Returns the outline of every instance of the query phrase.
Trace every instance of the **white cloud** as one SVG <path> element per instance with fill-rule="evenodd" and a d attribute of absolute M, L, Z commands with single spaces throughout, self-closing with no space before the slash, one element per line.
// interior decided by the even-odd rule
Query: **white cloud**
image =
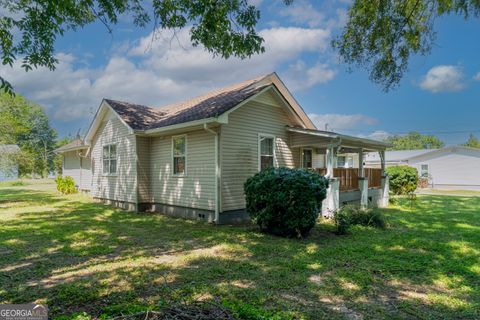
<path fill-rule="evenodd" d="M 286 83 L 289 88 L 294 91 L 307 89 L 314 86 L 318 84 L 323 84 L 333 79 L 336 75 L 336 71 L 332 69 L 326 64 L 318 63 L 313 66 L 309 68 L 303 60 L 298 60 L 295 64 L 290 65 L 286 73 Z"/>
<path fill-rule="evenodd" d="M 312 120 L 316 127 L 323 131 L 327 123 L 329 130 L 336 131 L 346 130 L 355 128 L 359 126 L 368 126 L 376 124 L 378 120 L 374 118 L 361 114 L 309 114 L 309 116 Z"/>
<path fill-rule="evenodd" d="M 325 18 L 324 14 L 315 8 L 312 4 L 307 1 L 303 0 L 297 0 L 292 4 L 283 8 L 279 12 L 281 16 L 287 17 L 294 22 L 299 23 L 305 23 L 311 27 L 315 27 L 319 26 L 324 22 Z"/>
<path fill-rule="evenodd" d="M 391 136 L 392 136 L 392 134 L 386 131 L 380 130 L 378 130 L 366 135 L 362 134 L 359 134 L 358 136 L 363 138 L 367 138 L 380 141 L 384 141 L 387 138 Z"/>
<path fill-rule="evenodd" d="M 301 54 L 308 52 L 323 53 L 329 48 L 330 34 L 328 29 L 288 28 L 277 27 L 259 31 L 265 41 L 266 53 L 244 60 L 233 58 L 226 60 L 213 57 L 201 47 L 192 47 L 187 29 L 181 30 L 174 36 L 172 32 L 165 32 L 152 42 L 152 35 L 141 39 L 132 45 L 120 46 L 116 54 L 110 57 L 106 66 L 93 69 L 72 55 L 62 53 L 58 55 L 60 62 L 54 72 L 42 67 L 25 73 L 18 62 L 14 67 L 0 67 L 4 77 L 10 81 L 18 92 L 43 105 L 49 114 L 56 119 L 64 121 L 77 121 L 81 119 L 90 119 L 103 97 L 106 97 L 150 105 L 159 106 L 190 97 L 232 83 L 277 70 L 282 66 L 298 59 Z M 335 73 L 324 64 L 319 63 L 313 66 L 301 65 L 294 77 L 299 77 L 303 70 L 307 87 L 328 81 Z M 290 81 L 287 71 L 285 81 Z"/>
<path fill-rule="evenodd" d="M 480 72 L 478 72 L 473 78 L 474 80 L 479 81 L 480 81 Z"/>
<path fill-rule="evenodd" d="M 286 17 L 292 22 L 298 25 L 306 25 L 310 27 L 324 27 L 330 29 L 343 27 L 346 22 L 347 12 L 346 8 L 338 7 L 338 3 L 332 3 L 331 1 L 327 1 L 320 3 L 315 3 L 315 6 L 307 0 L 295 0 L 292 5 L 285 6 L 282 2 L 279 12 L 280 16 Z"/>
<path fill-rule="evenodd" d="M 422 89 L 430 91 L 434 93 L 447 92 L 454 92 L 463 90 L 465 86 L 463 81 L 464 77 L 463 73 L 460 67 L 456 66 L 448 65 L 440 65 L 430 69 L 421 81 L 420 86 Z"/>

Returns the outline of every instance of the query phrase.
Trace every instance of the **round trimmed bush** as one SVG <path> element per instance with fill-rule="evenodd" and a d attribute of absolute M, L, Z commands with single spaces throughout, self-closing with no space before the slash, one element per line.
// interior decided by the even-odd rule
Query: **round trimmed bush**
<path fill-rule="evenodd" d="M 244 185 L 244 189 L 246 197 L 246 208 L 253 222 L 259 225 L 262 231 L 280 236 L 291 237 L 305 237 L 315 225 L 318 214 L 321 210 L 321 203 L 325 199 L 328 186 L 328 180 L 324 177 L 316 173 L 303 169 L 277 168 L 268 168 L 247 179 Z"/>
<path fill-rule="evenodd" d="M 416 190 L 418 183 L 418 174 L 417 169 L 412 167 L 406 166 L 393 166 L 385 169 L 385 171 L 389 178 L 390 187 L 390 191 L 396 195 L 405 195 L 412 194 Z"/>

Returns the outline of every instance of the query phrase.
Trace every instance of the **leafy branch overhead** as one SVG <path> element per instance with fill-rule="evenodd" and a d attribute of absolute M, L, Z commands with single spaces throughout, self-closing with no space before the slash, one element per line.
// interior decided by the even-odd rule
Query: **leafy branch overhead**
<path fill-rule="evenodd" d="M 0 17 L 0 40 L 2 65 L 12 65 L 18 59 L 22 59 L 22 67 L 27 71 L 42 65 L 53 70 L 57 62 L 54 47 L 57 37 L 70 30 L 74 31 L 96 21 L 101 21 L 111 33 L 111 26 L 117 23 L 121 15 L 130 15 L 138 28 L 153 25 L 154 30 L 175 30 L 191 25 L 190 32 L 192 45 L 203 45 L 207 51 L 225 58 L 232 56 L 244 58 L 264 51 L 263 40 L 257 33 L 255 29 L 261 13 L 246 0 L 213 1 L 209 0 L 155 0 L 148 2 L 137 0 L 28 0 L 17 1 L 0 0 L 0 8 L 3 13 Z M 6 79 L 0 77 L 1 87 L 7 91 L 12 93 L 12 86 Z M 285 0 L 287 4 L 291 1 Z"/>
<path fill-rule="evenodd" d="M 348 21 L 341 35 L 333 41 L 333 46 L 338 49 L 341 61 L 353 67 L 353 66 L 366 68 L 372 81 L 381 85 L 387 91 L 397 86 L 407 70 L 410 56 L 415 54 L 426 55 L 430 52 L 435 40 L 434 22 L 437 17 L 452 13 L 463 15 L 466 18 L 470 16 L 478 17 L 480 12 L 480 2 L 476 0 L 371 0 L 354 0 L 348 15 Z"/>
<path fill-rule="evenodd" d="M 41 66 L 54 70 L 57 60 L 55 56 L 55 40 L 68 31 L 74 31 L 94 22 L 102 22 L 109 33 L 122 16 L 130 16 L 135 26 L 144 28 L 152 26 L 154 30 L 176 30 L 190 26 L 190 40 L 194 46 L 201 45 L 210 53 L 226 58 L 233 56 L 244 58 L 264 52 L 263 40 L 256 30 L 260 17 L 260 11 L 247 0 L 154 0 L 150 1 L 130 0 L 26 0 L 19 1 L 0 0 L 0 56 L 2 64 L 13 66 L 15 61 L 21 60 L 21 65 L 25 71 Z M 434 23 L 436 17 L 450 13 L 460 14 L 466 17 L 473 15 L 478 16 L 480 12 L 480 1 L 473 0 L 354 0 L 349 10 L 349 18 L 341 35 L 333 41 L 333 46 L 338 49 L 341 60 L 349 65 L 365 67 L 370 73 L 371 80 L 382 85 L 385 90 L 389 90 L 398 84 L 407 68 L 409 59 L 412 54 L 428 54 L 435 40 Z M 11 93 L 12 85 L 0 75 L 0 87 Z M 282 0 L 287 6 L 295 0 Z"/>

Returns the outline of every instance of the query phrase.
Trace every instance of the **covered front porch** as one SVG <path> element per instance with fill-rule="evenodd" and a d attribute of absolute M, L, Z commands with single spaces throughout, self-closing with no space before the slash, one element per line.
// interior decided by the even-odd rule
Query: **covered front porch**
<path fill-rule="evenodd" d="M 300 159 L 299 163 L 301 167 L 311 169 L 327 177 L 331 183 L 322 207 L 322 215 L 331 216 L 341 206 L 348 204 L 357 204 L 363 207 L 374 206 L 384 207 L 388 205 L 388 177 L 384 174 L 385 162 L 385 150 L 389 145 L 383 142 L 339 134 L 334 132 L 289 127 L 291 148 L 298 152 Z M 364 155 L 370 152 L 378 152 L 381 159 L 381 168 L 364 168 Z"/>

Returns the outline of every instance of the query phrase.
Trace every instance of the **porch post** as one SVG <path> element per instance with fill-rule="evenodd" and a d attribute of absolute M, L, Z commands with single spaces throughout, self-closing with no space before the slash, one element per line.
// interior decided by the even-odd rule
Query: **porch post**
<path fill-rule="evenodd" d="M 327 170 L 326 175 L 328 178 L 332 178 L 333 176 L 334 155 L 334 149 L 333 145 L 328 145 L 327 149 L 326 150 L 326 168 Z"/>
<path fill-rule="evenodd" d="M 363 149 L 360 149 L 358 155 L 359 153 L 359 169 L 358 176 L 360 177 L 364 177 L 365 175 L 364 164 L 363 166 L 364 156 Z"/>
<path fill-rule="evenodd" d="M 386 151 L 383 150 L 379 151 L 379 152 L 381 160 L 381 183 L 382 197 L 380 203 L 380 207 L 387 207 L 389 203 L 389 179 L 387 175 L 385 173 L 385 152 Z"/>
<path fill-rule="evenodd" d="M 359 178 L 358 176 L 359 182 L 359 187 L 361 195 L 360 198 L 360 205 L 363 209 L 364 208 L 368 207 L 368 180 L 365 176 L 365 172 L 363 163 L 364 159 L 364 156 L 363 149 L 360 149 L 359 152 L 359 174 L 358 172 Z"/>
<path fill-rule="evenodd" d="M 333 213 L 339 208 L 339 182 L 338 178 L 334 177 L 334 173 L 333 170 L 335 154 L 333 145 L 328 145 L 326 152 L 326 170 L 327 168 L 326 176 L 329 180 L 329 187 L 327 191 L 326 199 L 322 202 L 322 215 L 326 217 L 333 217 Z"/>
<path fill-rule="evenodd" d="M 333 217 L 334 212 L 339 209 L 339 179 L 334 177 L 330 177 L 332 178 L 329 178 L 329 187 L 327 190 L 327 194 L 325 199 L 323 200 L 322 205 L 322 216 L 327 217 Z"/>
<path fill-rule="evenodd" d="M 385 152 L 384 150 L 380 150 L 379 153 L 381 161 L 381 172 L 382 178 L 385 174 Z"/>

